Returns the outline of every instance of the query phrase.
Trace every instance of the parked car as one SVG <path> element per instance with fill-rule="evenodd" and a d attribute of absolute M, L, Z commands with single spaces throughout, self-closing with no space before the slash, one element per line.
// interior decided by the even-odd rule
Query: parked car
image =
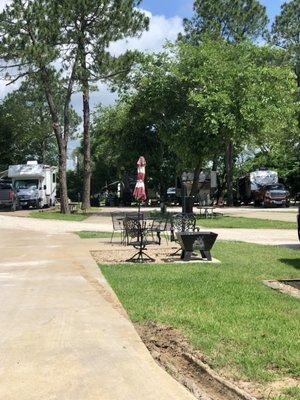
<path fill-rule="evenodd" d="M 5 182 L 0 182 L 0 207 L 10 208 L 13 212 L 14 211 L 19 208 L 19 200 L 15 190 L 13 187 L 11 183 Z"/>
<path fill-rule="evenodd" d="M 171 205 L 172 204 L 176 205 L 181 203 L 181 189 L 177 189 L 176 187 L 171 187 L 167 189 L 167 203 Z"/>

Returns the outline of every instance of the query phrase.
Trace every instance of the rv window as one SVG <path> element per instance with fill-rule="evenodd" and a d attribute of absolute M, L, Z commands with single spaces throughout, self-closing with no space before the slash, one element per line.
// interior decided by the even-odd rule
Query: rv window
<path fill-rule="evenodd" d="M 37 189 L 38 187 L 38 180 L 16 180 L 14 184 L 15 188 L 18 189 Z"/>
<path fill-rule="evenodd" d="M 0 189 L 5 190 L 10 189 L 12 188 L 11 184 L 3 182 L 0 182 Z"/>
<path fill-rule="evenodd" d="M 53 174 L 53 183 L 57 182 L 56 181 L 56 176 L 54 172 Z"/>

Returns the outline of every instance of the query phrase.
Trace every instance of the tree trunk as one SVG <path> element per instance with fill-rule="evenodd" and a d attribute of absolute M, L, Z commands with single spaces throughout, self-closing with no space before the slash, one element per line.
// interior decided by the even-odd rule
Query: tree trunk
<path fill-rule="evenodd" d="M 89 96 L 89 87 L 88 82 L 85 81 L 83 91 L 83 150 L 84 154 L 83 165 L 83 183 L 82 206 L 83 211 L 90 208 L 91 179 L 91 159 L 90 136 L 90 119 Z"/>
<path fill-rule="evenodd" d="M 64 140 L 62 138 L 59 142 L 59 173 L 60 195 L 60 199 L 61 213 L 65 214 L 70 212 L 69 209 L 68 199 L 67 182 L 67 146 Z"/>
<path fill-rule="evenodd" d="M 41 80 L 43 85 L 53 124 L 53 128 L 57 141 L 59 153 L 59 176 L 60 192 L 61 212 L 66 214 L 70 212 L 68 203 L 67 182 L 66 172 L 67 156 L 67 145 L 68 135 L 67 135 L 69 126 L 65 127 L 65 135 L 63 135 L 62 129 L 59 120 L 59 116 L 54 99 L 51 88 L 49 73 L 46 67 L 42 66 L 41 69 Z"/>
<path fill-rule="evenodd" d="M 297 55 L 296 63 L 295 67 L 295 71 L 297 79 L 297 86 L 299 90 L 300 86 L 300 55 Z M 300 129 L 300 110 L 298 113 L 298 125 Z"/>
<path fill-rule="evenodd" d="M 227 205 L 232 207 L 233 203 L 233 144 L 231 140 L 227 145 L 226 150 L 226 170 L 227 198 Z"/>
<path fill-rule="evenodd" d="M 89 85 L 89 70 L 87 64 L 87 56 L 85 31 L 86 25 L 85 17 L 86 16 L 82 15 L 81 28 L 81 36 L 78 44 L 80 63 L 82 72 L 81 73 L 80 79 L 82 87 L 83 111 L 83 179 L 82 202 L 82 210 L 90 209 L 91 176 L 91 163 L 90 128 L 90 111 L 89 98 L 90 94 Z"/>
<path fill-rule="evenodd" d="M 199 161 L 199 162 L 195 168 L 194 173 L 194 177 L 190 195 L 192 196 L 196 196 L 198 192 L 199 184 L 199 176 L 202 169 L 202 161 Z"/>
<path fill-rule="evenodd" d="M 66 169 L 67 159 L 67 146 L 69 134 L 69 111 L 72 92 L 75 79 L 75 71 L 77 66 L 78 52 L 73 66 L 71 75 L 69 79 L 64 105 L 64 127 L 63 131 L 60 124 L 58 108 L 60 107 L 55 102 L 55 97 L 54 97 L 51 83 L 52 75 L 51 71 L 44 62 L 43 57 L 41 57 L 39 62 L 40 76 L 41 81 L 50 112 L 54 131 L 57 141 L 59 152 L 59 174 L 61 210 L 62 213 L 70 213 L 68 201 Z M 34 31 L 30 25 L 29 21 L 27 21 L 27 28 L 30 39 L 34 45 L 37 42 L 34 34 Z M 21 5 L 24 10 L 24 6 L 21 1 Z"/>
<path fill-rule="evenodd" d="M 202 160 L 200 160 L 194 170 L 194 175 L 193 182 L 190 194 L 191 195 L 187 197 L 183 203 L 183 213 L 193 213 L 193 208 L 195 200 L 195 196 L 197 195 L 199 186 L 199 177 L 202 167 Z"/>

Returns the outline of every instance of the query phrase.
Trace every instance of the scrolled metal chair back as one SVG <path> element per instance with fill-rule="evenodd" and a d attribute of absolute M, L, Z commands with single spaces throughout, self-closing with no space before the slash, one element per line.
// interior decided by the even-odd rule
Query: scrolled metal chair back
<path fill-rule="evenodd" d="M 172 230 L 176 232 L 194 231 L 196 226 L 196 217 L 192 214 L 176 214 L 172 219 Z"/>
<path fill-rule="evenodd" d="M 111 215 L 113 227 L 114 230 L 122 230 L 123 228 L 123 218 L 125 218 L 125 214 L 123 213 L 116 212 L 112 212 Z"/>
<path fill-rule="evenodd" d="M 124 229 L 128 238 L 135 238 L 139 237 L 141 228 L 141 225 L 139 220 L 131 218 L 125 218 L 123 221 L 123 223 Z"/>

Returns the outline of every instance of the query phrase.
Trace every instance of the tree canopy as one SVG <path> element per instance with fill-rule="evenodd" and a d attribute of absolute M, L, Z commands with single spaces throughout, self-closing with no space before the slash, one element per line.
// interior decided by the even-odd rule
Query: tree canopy
<path fill-rule="evenodd" d="M 128 69 L 130 56 L 125 55 L 120 58 L 110 57 L 108 48 L 111 42 L 121 39 L 129 35 L 134 36 L 147 26 L 148 20 L 144 14 L 136 8 L 141 0 L 103 0 L 99 1 L 91 0 L 62 1 L 54 0 L 13 0 L 0 15 L 0 57 L 4 62 L 0 69 L 12 83 L 26 76 L 34 76 L 40 83 L 47 101 L 58 146 L 61 207 L 63 212 L 69 212 L 67 192 L 66 165 L 68 140 L 70 135 L 71 103 L 71 98 L 77 84 L 79 89 L 83 94 L 83 127 L 85 150 L 84 161 L 84 205 L 89 205 L 90 163 L 89 112 L 89 101 L 90 79 L 101 79 L 106 74 L 105 79 L 109 77 L 112 69 L 119 68 L 124 61 Z M 63 97 L 63 105 L 55 100 L 56 80 L 60 78 L 61 93 Z M 63 121 L 59 118 L 63 113 Z"/>
<path fill-rule="evenodd" d="M 266 27 L 268 23 L 268 18 L 266 13 L 266 9 L 258 0 L 194 0 L 194 16 L 190 19 L 184 19 L 184 35 L 180 37 L 195 44 L 201 42 L 204 35 L 208 35 L 214 39 L 223 38 L 228 41 L 233 42 L 237 42 L 246 38 L 253 39 L 266 34 Z"/>
<path fill-rule="evenodd" d="M 267 46 L 259 47 L 249 43 L 232 44 L 224 41 L 205 40 L 201 46 L 182 44 L 169 48 L 167 53 L 145 57 L 144 61 L 132 74 L 132 86 L 115 106 L 99 110 L 95 117 L 94 143 L 98 144 L 102 157 L 107 159 L 107 163 L 115 166 L 121 164 L 125 167 L 125 160 L 133 160 L 142 153 L 151 158 L 153 167 L 162 164 L 153 160 L 160 154 L 160 148 L 164 149 L 162 159 L 168 159 L 164 154 L 171 154 L 176 161 L 172 171 L 179 171 L 186 168 L 193 169 L 197 174 L 213 159 L 224 156 L 227 140 L 232 140 L 238 152 L 247 146 L 257 148 L 269 142 L 278 140 L 285 135 L 287 131 L 295 132 L 295 116 L 296 106 L 294 101 L 295 77 L 288 64 L 278 66 L 276 59 L 282 57 L 281 51 Z"/>

